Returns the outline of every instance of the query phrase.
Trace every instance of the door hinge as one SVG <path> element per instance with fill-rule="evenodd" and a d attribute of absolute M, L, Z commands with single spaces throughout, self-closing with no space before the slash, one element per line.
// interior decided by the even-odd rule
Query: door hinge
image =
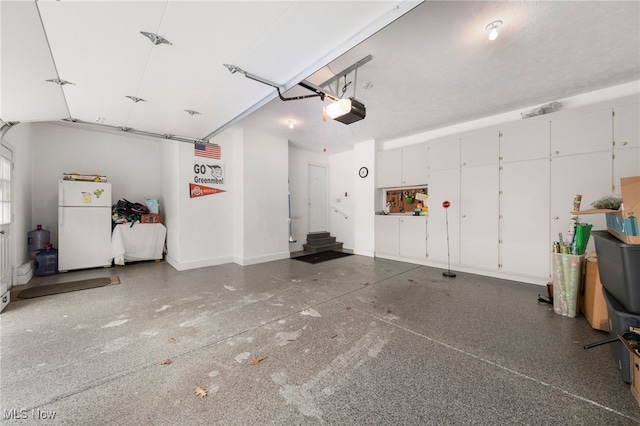
<path fill-rule="evenodd" d="M 503 137 L 503 133 L 501 132 L 499 132 L 499 137 Z"/>

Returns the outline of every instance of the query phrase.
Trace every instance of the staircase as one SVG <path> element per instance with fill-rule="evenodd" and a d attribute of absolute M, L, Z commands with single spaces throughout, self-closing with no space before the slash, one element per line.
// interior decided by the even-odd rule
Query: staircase
<path fill-rule="evenodd" d="M 335 251 L 342 251 L 343 242 L 336 242 L 336 238 L 331 236 L 329 232 L 314 232 L 307 235 L 307 244 L 303 244 L 304 252 L 315 253 L 334 250 Z"/>

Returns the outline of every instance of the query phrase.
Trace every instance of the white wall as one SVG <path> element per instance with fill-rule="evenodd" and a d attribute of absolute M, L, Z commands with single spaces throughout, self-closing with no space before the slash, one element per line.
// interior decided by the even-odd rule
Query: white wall
<path fill-rule="evenodd" d="M 293 239 L 297 242 L 289 244 L 289 250 L 292 252 L 303 250 L 303 246 L 306 242 L 306 237 L 309 230 L 309 213 L 308 209 L 309 195 L 309 181 L 308 172 L 309 164 L 319 165 L 328 167 L 329 175 L 331 177 L 330 160 L 328 154 L 320 153 L 293 148 L 289 148 L 289 186 L 291 197 L 291 207 Z"/>
<path fill-rule="evenodd" d="M 369 175 L 365 178 L 355 177 L 354 196 L 351 201 L 355 203 L 354 215 L 355 221 L 357 225 L 354 230 L 354 253 L 362 255 L 373 256 L 375 249 L 375 236 L 374 215 L 376 203 L 376 186 L 375 182 L 376 178 L 376 142 L 372 140 L 354 145 L 354 152 L 352 168 L 356 177 L 358 170 L 362 167 L 368 167 Z"/>
<path fill-rule="evenodd" d="M 11 225 L 13 257 L 13 264 L 15 268 L 26 262 L 29 258 L 27 246 L 27 233 L 34 228 L 37 224 L 32 215 L 32 165 L 31 161 L 32 153 L 32 125 L 27 123 L 21 123 L 8 130 L 2 139 L 3 143 L 8 143 L 14 152 L 13 157 L 14 166 L 12 192 L 13 221 Z"/>
<path fill-rule="evenodd" d="M 161 191 L 160 198 L 163 202 L 160 206 L 160 210 L 163 222 L 167 229 L 166 244 L 167 248 L 167 252 L 165 257 L 166 261 L 177 269 L 179 269 L 179 259 L 181 258 L 180 229 L 180 213 L 179 192 L 181 187 L 179 177 L 180 165 L 179 148 L 182 143 L 177 141 L 167 140 L 160 145 L 160 162 L 159 166 L 162 171 L 160 175 L 160 181 Z"/>
<path fill-rule="evenodd" d="M 244 134 L 243 155 L 242 161 L 244 165 L 244 186 L 235 190 L 243 191 L 244 208 L 234 213 L 244 217 L 244 246 L 242 250 L 243 256 L 240 264 L 244 265 L 289 257 L 288 228 L 287 180 L 288 176 L 288 140 L 246 130 Z"/>
<path fill-rule="evenodd" d="M 354 169 L 354 151 L 350 151 L 330 156 L 329 201 L 329 220 L 330 226 L 329 230 L 336 240 L 343 243 L 343 248 L 354 250 L 354 234 L 355 220 L 354 213 L 356 206 L 355 202 L 357 198 L 354 189 L 355 180 L 358 175 L 358 169 Z M 347 217 L 340 213 L 336 209 L 344 213 Z"/>
<path fill-rule="evenodd" d="M 226 132 L 210 142 L 219 144 L 221 149 L 221 160 L 197 158 L 194 153 L 194 145 L 190 143 L 177 142 L 176 147 L 166 154 L 175 156 L 179 170 L 176 174 L 177 180 L 166 183 L 170 188 L 162 189 L 170 193 L 171 206 L 169 211 L 178 216 L 168 219 L 172 227 L 170 234 L 172 238 L 170 247 L 179 246 L 178 252 L 168 252 L 167 260 L 175 269 L 184 270 L 232 262 L 233 246 L 233 217 L 236 212 L 233 203 L 233 174 L 234 154 L 229 136 Z M 197 164 L 221 164 L 224 169 L 224 184 L 203 184 L 209 187 L 226 191 L 209 195 L 190 198 L 190 183 L 194 183 L 195 174 L 193 166 Z M 166 161 L 173 162 L 170 158 Z M 177 243 L 172 239 L 178 239 Z"/>
<path fill-rule="evenodd" d="M 160 177 L 161 173 L 159 157 L 160 147 L 163 140 L 138 137 L 132 135 L 108 133 L 54 124 L 37 123 L 32 125 L 32 135 L 33 153 L 32 157 L 33 177 L 32 200 L 34 225 L 40 223 L 51 232 L 52 243 L 57 247 L 58 199 L 58 182 L 65 173 L 95 174 L 106 175 L 108 180 L 112 185 L 112 204 L 122 197 L 130 201 L 144 203 L 144 198 L 160 198 Z"/>

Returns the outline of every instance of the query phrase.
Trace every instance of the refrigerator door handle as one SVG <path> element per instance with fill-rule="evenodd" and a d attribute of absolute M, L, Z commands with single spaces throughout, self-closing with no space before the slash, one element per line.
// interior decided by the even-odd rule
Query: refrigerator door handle
<path fill-rule="evenodd" d="M 61 207 L 59 209 L 59 226 L 62 227 L 61 229 L 61 233 L 63 231 L 64 223 L 64 209 L 65 208 Z"/>

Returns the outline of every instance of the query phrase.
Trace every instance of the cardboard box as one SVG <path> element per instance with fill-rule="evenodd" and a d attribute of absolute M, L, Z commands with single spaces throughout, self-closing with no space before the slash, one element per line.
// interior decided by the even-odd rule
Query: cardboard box
<path fill-rule="evenodd" d="M 586 258 L 586 269 L 584 287 L 581 302 L 581 309 L 592 328 L 603 331 L 610 332 L 609 321 L 606 302 L 603 295 L 602 288 L 602 284 L 600 280 L 598 268 L 597 259 L 594 251 Z"/>
<path fill-rule="evenodd" d="M 106 176 L 94 174 L 92 175 L 86 175 L 75 173 L 63 173 L 63 180 L 79 181 L 100 182 L 107 182 Z"/>
<path fill-rule="evenodd" d="M 153 223 L 161 223 L 161 218 L 160 214 L 150 213 L 148 214 L 142 214 L 141 216 L 140 223 L 146 224 Z"/>
<path fill-rule="evenodd" d="M 638 346 L 634 344 L 630 341 L 619 335 L 619 338 L 630 353 L 630 367 L 631 375 L 630 373 L 631 381 L 630 386 L 631 392 L 634 397 L 640 406 L 640 355 L 638 351 Z"/>
<path fill-rule="evenodd" d="M 640 244 L 640 236 L 637 217 L 640 215 L 640 176 L 621 178 L 622 204 L 622 211 L 605 213 L 607 222 L 607 230 L 618 239 L 628 244 Z"/>
<path fill-rule="evenodd" d="M 626 244 L 640 244 L 640 235 L 639 231 L 638 220 L 634 212 L 613 212 L 605 214 L 607 227 L 608 232 Z"/>
<path fill-rule="evenodd" d="M 571 213 L 575 215 L 581 215 L 603 213 L 605 214 L 608 232 L 626 244 L 636 244 L 640 245 L 640 227 L 638 223 L 638 216 L 640 216 L 640 176 L 635 176 L 631 177 L 625 177 L 620 179 L 622 196 L 622 209 L 618 211 L 607 209 L 593 209 L 581 211 L 572 211 Z"/>

